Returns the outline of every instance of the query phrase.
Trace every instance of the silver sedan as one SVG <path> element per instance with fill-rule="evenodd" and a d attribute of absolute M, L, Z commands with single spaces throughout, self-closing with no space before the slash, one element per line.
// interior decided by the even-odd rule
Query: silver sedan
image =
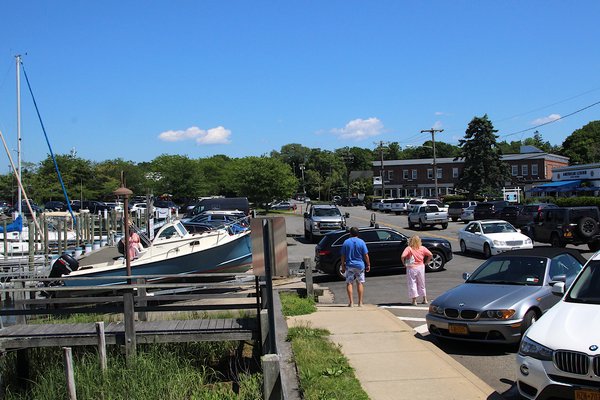
<path fill-rule="evenodd" d="M 457 340 L 478 341 L 493 343 L 518 343 L 523 333 L 552 306 L 561 299 L 552 293 L 551 288 L 554 283 L 561 281 L 569 285 L 586 262 L 577 250 L 560 248 L 541 247 L 528 250 L 519 250 L 505 253 L 492 257 L 475 270 L 472 275 L 464 273 L 465 283 L 451 289 L 435 299 L 431 304 L 426 319 L 429 332 L 437 337 Z"/>

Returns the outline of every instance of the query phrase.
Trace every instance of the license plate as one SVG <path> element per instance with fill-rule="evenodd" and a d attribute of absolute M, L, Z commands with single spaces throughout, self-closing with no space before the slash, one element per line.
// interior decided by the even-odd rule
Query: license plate
<path fill-rule="evenodd" d="M 466 335 L 470 332 L 468 332 L 468 327 L 465 325 L 463 325 L 449 324 L 449 333 L 451 334 Z"/>
<path fill-rule="evenodd" d="M 600 391 L 586 390 L 575 390 L 574 393 L 575 397 L 574 395 L 575 400 L 600 400 Z"/>

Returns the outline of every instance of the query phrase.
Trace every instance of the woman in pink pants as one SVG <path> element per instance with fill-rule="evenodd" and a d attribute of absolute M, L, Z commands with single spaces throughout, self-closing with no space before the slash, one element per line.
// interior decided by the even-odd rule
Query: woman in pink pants
<path fill-rule="evenodd" d="M 417 298 L 421 295 L 423 299 L 422 304 L 426 304 L 428 303 L 425 286 L 425 264 L 431 260 L 432 254 L 427 248 L 423 246 L 420 237 L 415 235 L 409 239 L 408 245 L 403 252 L 401 256 L 401 259 L 406 268 L 407 283 L 409 296 L 412 301 L 412 305 L 417 305 Z"/>

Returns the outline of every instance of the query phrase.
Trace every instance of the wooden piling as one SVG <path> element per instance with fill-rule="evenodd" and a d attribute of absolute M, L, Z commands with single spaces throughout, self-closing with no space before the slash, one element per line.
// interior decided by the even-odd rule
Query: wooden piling
<path fill-rule="evenodd" d="M 73 363 L 72 350 L 70 347 L 63 347 L 64 355 L 65 369 L 65 373 L 67 385 L 68 400 L 75 400 L 77 399 L 75 382 L 74 373 Z"/>

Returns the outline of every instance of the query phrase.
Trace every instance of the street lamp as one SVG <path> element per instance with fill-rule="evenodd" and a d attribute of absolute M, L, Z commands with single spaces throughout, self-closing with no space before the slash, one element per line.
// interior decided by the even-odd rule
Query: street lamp
<path fill-rule="evenodd" d="M 132 283 L 131 282 L 131 262 L 129 254 L 129 207 L 128 209 L 129 198 L 133 193 L 130 189 L 126 188 L 122 182 L 120 189 L 119 188 L 112 193 L 118 197 L 122 196 L 124 199 L 124 236 L 125 234 L 124 243 L 125 253 L 126 267 L 126 271 L 128 278 L 128 284 Z"/>
<path fill-rule="evenodd" d="M 305 166 L 304 164 L 300 164 L 299 167 L 301 171 L 302 181 L 303 194 L 304 198 L 306 196 L 305 183 L 305 179 L 304 174 Z"/>

